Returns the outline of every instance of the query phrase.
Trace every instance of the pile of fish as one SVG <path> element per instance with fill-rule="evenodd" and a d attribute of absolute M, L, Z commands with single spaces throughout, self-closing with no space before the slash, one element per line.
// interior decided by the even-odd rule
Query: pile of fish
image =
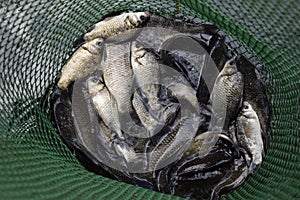
<path fill-rule="evenodd" d="M 208 198 L 219 199 L 221 195 L 228 192 L 242 184 L 249 175 L 254 173 L 260 166 L 267 150 L 268 142 L 270 108 L 264 83 L 254 66 L 243 56 L 230 57 L 225 42 L 225 37 L 216 26 L 206 23 L 197 24 L 179 17 L 169 17 L 147 12 L 127 12 L 114 16 L 107 17 L 93 26 L 83 37 L 84 42 L 73 54 L 63 68 L 56 89 L 52 92 L 51 104 L 53 108 L 53 118 L 60 134 L 81 162 L 91 171 L 118 180 L 164 193 L 196 199 Z"/>

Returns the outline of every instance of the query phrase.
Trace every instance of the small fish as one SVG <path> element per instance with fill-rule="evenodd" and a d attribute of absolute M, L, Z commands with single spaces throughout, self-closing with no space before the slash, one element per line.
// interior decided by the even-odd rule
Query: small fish
<path fill-rule="evenodd" d="M 182 118 L 175 126 L 171 131 L 162 137 L 157 145 L 150 154 L 149 163 L 149 171 L 157 170 L 164 167 L 181 158 L 183 154 L 191 144 L 197 132 L 200 121 L 199 117 L 195 116 L 187 118 Z"/>
<path fill-rule="evenodd" d="M 269 132 L 270 124 L 271 108 L 267 94 L 267 90 L 261 76 L 257 71 L 254 65 L 248 61 L 245 57 L 241 56 L 237 59 L 237 65 L 238 69 L 244 76 L 244 92 L 243 101 L 250 103 L 253 109 L 257 114 L 260 122 L 264 144 L 264 149 L 266 153 L 268 148 L 269 142 Z"/>
<path fill-rule="evenodd" d="M 131 97 L 133 93 L 133 71 L 131 67 L 130 58 L 130 43 L 126 43 L 118 44 L 119 45 L 108 43 L 105 46 L 105 53 L 104 51 L 105 58 L 103 64 L 103 77 L 107 88 L 112 95 L 116 99 L 119 115 L 119 120 L 121 124 L 122 130 L 127 131 L 127 123 L 129 119 L 131 121 L 130 113 L 132 112 Z"/>
<path fill-rule="evenodd" d="M 211 120 L 209 130 L 228 130 L 230 123 L 233 119 L 238 113 L 238 110 L 241 105 L 242 98 L 243 94 L 243 86 L 244 88 L 243 76 L 238 70 L 236 64 L 236 59 L 232 58 L 226 62 L 224 67 L 218 76 L 215 82 L 212 93 L 210 99 L 212 106 L 213 114 Z"/>
<path fill-rule="evenodd" d="M 241 146 L 245 148 L 247 152 L 249 152 L 250 156 L 248 159 L 246 156 L 246 159 L 247 163 L 250 163 L 249 170 L 250 173 L 252 173 L 258 169 L 262 162 L 262 159 L 264 155 L 264 147 L 262 137 L 262 130 L 260 124 L 260 122 L 256 113 L 248 102 L 244 102 L 243 104 L 243 108 L 241 114 L 242 115 L 237 118 L 237 132 L 236 136 L 238 141 L 241 145 Z"/>
<path fill-rule="evenodd" d="M 146 50 L 139 42 L 133 41 L 131 45 L 131 62 L 137 89 L 140 88 L 146 98 L 147 98 L 149 106 L 152 110 L 158 110 L 162 107 L 159 103 L 159 94 L 161 81 L 160 80 L 160 67 L 157 61 L 154 56 L 151 52 Z"/>
<path fill-rule="evenodd" d="M 121 138 L 124 139 L 124 138 L 123 134 L 121 130 L 121 126 L 118 120 L 118 115 L 116 102 L 108 90 L 104 85 L 103 83 L 93 77 L 87 80 L 87 85 L 89 93 L 100 117 L 106 125 L 107 126 Z"/>
<path fill-rule="evenodd" d="M 89 74 L 93 71 L 98 67 L 99 67 L 101 60 L 101 55 L 103 40 L 98 38 L 84 44 L 76 50 L 70 59 L 62 69 L 62 71 L 60 79 L 58 83 L 58 87 L 63 90 L 66 90 L 71 83 Z"/>
<path fill-rule="evenodd" d="M 148 20 L 150 16 L 150 12 L 131 12 L 129 13 L 124 13 L 120 15 L 105 19 L 106 20 L 97 23 L 93 26 L 92 30 L 84 35 L 84 40 L 89 41 L 90 41 L 96 38 L 100 38 L 105 39 L 109 37 L 117 34 L 121 32 L 135 28 L 142 24 Z"/>

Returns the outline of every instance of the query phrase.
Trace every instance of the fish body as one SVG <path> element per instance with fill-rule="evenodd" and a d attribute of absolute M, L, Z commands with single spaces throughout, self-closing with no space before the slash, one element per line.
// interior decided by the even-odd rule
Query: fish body
<path fill-rule="evenodd" d="M 159 101 L 159 94 L 161 81 L 160 80 L 160 67 L 157 61 L 154 56 L 151 52 L 146 50 L 139 42 L 134 41 L 131 45 L 131 52 L 132 54 L 131 59 L 132 67 L 137 88 L 140 88 L 143 93 L 143 95 L 147 98 L 149 106 L 152 110 L 157 110 L 161 108 Z"/>
<path fill-rule="evenodd" d="M 66 64 L 62 69 L 62 71 L 60 79 L 58 83 L 58 87 L 63 90 L 66 90 L 71 83 L 89 74 L 96 69 L 100 65 L 101 61 L 101 53 L 103 44 L 103 40 L 99 38 L 98 38 L 84 44 L 76 50 L 72 56 Z"/>
<path fill-rule="evenodd" d="M 100 81 L 93 78 L 92 78 L 88 80 L 87 79 L 87 84 L 89 93 L 91 96 L 92 100 L 99 115 L 107 127 L 108 127 L 114 132 L 121 138 L 124 138 L 123 134 L 121 130 L 121 126 L 118 120 L 118 116 L 117 107 L 116 103 L 113 97 L 105 86 Z"/>
<path fill-rule="evenodd" d="M 226 192 L 228 192 L 236 188 L 242 184 L 246 179 L 248 175 L 248 168 L 242 157 L 239 158 L 234 160 L 233 166 L 231 168 L 225 176 L 222 181 L 219 182 L 212 190 L 210 200 L 219 200 L 222 194 Z"/>
<path fill-rule="evenodd" d="M 136 92 L 135 93 L 132 102 L 134 108 L 140 120 L 142 125 L 147 129 L 147 133 L 143 131 L 143 128 L 140 128 L 140 132 L 139 137 L 141 138 L 145 138 L 152 137 L 157 134 L 160 130 L 172 120 L 174 115 L 176 114 L 179 109 L 179 105 L 174 103 L 164 107 L 161 111 L 162 112 L 164 116 L 162 117 L 161 121 L 152 116 L 151 114 L 144 103 L 143 100 L 140 95 Z"/>
<path fill-rule="evenodd" d="M 218 76 L 215 82 L 212 93 L 210 99 L 212 106 L 213 114 L 211 120 L 209 129 L 214 130 L 228 130 L 230 123 L 233 119 L 238 113 L 238 110 L 241 105 L 242 98 L 243 94 L 243 86 L 244 88 L 243 75 L 238 71 L 234 57 L 226 62 L 224 67 Z"/>
<path fill-rule="evenodd" d="M 95 24 L 90 32 L 86 33 L 83 38 L 87 41 L 90 41 L 96 38 L 100 38 L 105 39 L 109 37 L 125 31 L 128 30 L 135 28 L 142 24 L 148 20 L 150 16 L 150 12 L 131 12 L 127 13 L 124 13 L 104 20 Z"/>
<path fill-rule="evenodd" d="M 243 101 L 246 101 L 251 104 L 252 107 L 258 116 L 260 123 L 262 131 L 262 135 L 264 143 L 264 150 L 266 153 L 269 143 L 269 130 L 270 124 L 271 108 L 267 94 L 266 88 L 260 75 L 257 71 L 254 65 L 250 63 L 247 59 L 241 56 L 237 60 L 237 66 L 239 70 L 244 76 L 244 90 Z"/>
<path fill-rule="evenodd" d="M 123 124 L 126 124 L 128 121 L 128 119 L 131 119 L 130 114 L 132 110 L 131 101 L 131 97 L 133 89 L 133 72 L 131 67 L 130 58 L 130 43 L 124 43 L 116 45 L 107 43 L 105 47 L 105 58 L 103 66 L 103 75 L 104 81 L 109 91 L 116 100 L 119 113 L 120 122 L 123 130 Z"/>
<path fill-rule="evenodd" d="M 219 139 L 222 138 L 231 142 L 231 139 L 225 135 L 221 132 L 215 131 L 208 131 L 201 134 L 196 137 L 191 145 L 187 150 L 184 155 L 184 158 L 193 154 L 197 154 L 199 156 L 204 156 L 208 154 L 216 144 Z"/>
<path fill-rule="evenodd" d="M 187 85 L 180 83 L 173 82 L 167 86 L 168 94 L 169 97 L 173 97 L 177 99 L 180 102 L 181 106 L 181 113 L 184 115 L 188 115 L 192 113 L 196 113 L 198 111 L 199 103 L 196 96 L 196 91 L 189 85 Z"/>
<path fill-rule="evenodd" d="M 237 131 L 236 136 L 238 141 L 246 150 L 250 155 L 250 157 L 246 158 L 247 163 L 250 163 L 249 169 L 250 173 L 252 173 L 257 170 L 260 165 L 261 165 L 263 156 L 264 156 L 264 147 L 262 137 L 262 130 L 260 124 L 259 119 L 256 113 L 248 102 L 244 102 L 243 104 L 243 108 L 241 114 L 242 115 L 237 118 Z"/>
<path fill-rule="evenodd" d="M 149 170 L 152 171 L 157 170 L 164 167 L 181 158 L 183 154 L 192 142 L 195 136 L 198 129 L 199 123 L 199 117 L 191 117 L 189 118 L 184 118 L 179 121 L 171 131 L 161 138 L 159 142 L 155 148 L 154 148 L 150 154 L 149 163 Z"/>

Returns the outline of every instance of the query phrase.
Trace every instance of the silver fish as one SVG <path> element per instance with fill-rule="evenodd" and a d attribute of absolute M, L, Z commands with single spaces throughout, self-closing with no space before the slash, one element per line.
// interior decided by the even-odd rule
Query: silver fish
<path fill-rule="evenodd" d="M 60 79 L 58 83 L 58 87 L 61 89 L 66 90 L 70 84 L 74 81 L 84 77 L 85 76 L 89 74 L 93 71 L 98 67 L 99 67 L 101 60 L 101 54 L 103 43 L 103 39 L 98 38 L 86 43 L 77 49 L 69 60 L 66 64 L 62 69 L 62 73 Z"/>
<path fill-rule="evenodd" d="M 210 130 L 221 130 L 223 129 L 228 130 L 229 125 L 231 120 L 237 115 L 238 109 L 241 105 L 242 98 L 243 94 L 243 86 L 244 88 L 243 75 L 238 71 L 234 57 L 226 62 L 224 67 L 218 76 L 215 82 L 212 93 L 210 99 L 212 106 L 213 113 L 210 124 Z"/>
<path fill-rule="evenodd" d="M 182 83 L 173 82 L 167 86 L 168 96 L 176 98 L 180 103 L 181 105 L 181 113 L 184 115 L 190 115 L 191 113 L 195 113 L 198 111 L 199 103 L 196 96 L 196 91 L 189 85 L 182 84 Z"/>
<path fill-rule="evenodd" d="M 124 139 L 124 138 L 119 121 L 116 102 L 108 90 L 104 85 L 104 84 L 97 80 L 94 77 L 87 80 L 87 85 L 89 93 L 100 117 L 106 125 L 108 127 L 114 132 L 121 138 Z"/>
<path fill-rule="evenodd" d="M 160 67 L 157 61 L 152 53 L 148 51 L 138 42 L 134 41 L 131 45 L 131 61 L 132 67 L 134 74 L 135 81 L 137 85 L 136 87 L 141 89 L 143 93 L 148 100 L 149 107 L 153 110 L 157 110 L 161 108 L 159 101 L 160 80 Z"/>
<path fill-rule="evenodd" d="M 94 25 L 92 30 L 84 35 L 84 40 L 89 41 L 90 41 L 96 38 L 101 38 L 105 39 L 109 37 L 125 31 L 125 30 L 129 30 L 137 27 L 149 19 L 151 13 L 147 12 L 131 12 L 129 13 L 124 13 L 114 17 L 108 18 L 103 21 L 99 22 Z"/>
<path fill-rule="evenodd" d="M 174 115 L 176 114 L 179 109 L 179 105 L 174 103 L 166 106 L 161 110 L 161 113 L 163 113 L 162 119 L 158 120 L 151 115 L 144 103 L 140 95 L 136 92 L 135 91 L 134 96 L 132 102 L 134 108 L 141 122 L 144 127 L 140 128 L 139 133 L 139 137 L 141 138 L 145 138 L 152 137 L 156 134 L 166 125 L 172 120 Z M 147 132 L 144 131 L 143 128 L 147 128 Z"/>
<path fill-rule="evenodd" d="M 155 148 L 154 148 L 150 154 L 149 163 L 149 171 L 157 170 L 168 165 L 175 161 L 180 159 L 192 142 L 195 136 L 199 126 L 200 121 L 199 117 L 195 116 L 194 117 L 186 118 L 181 119 L 171 131 L 161 138 L 159 142 Z"/>
<path fill-rule="evenodd" d="M 116 45 L 115 44 L 107 43 L 105 46 L 105 58 L 103 66 L 103 73 L 104 81 L 109 91 L 113 96 L 116 100 L 119 113 L 119 118 L 121 125 L 121 127 L 126 129 L 127 128 L 122 126 L 127 123 L 131 119 L 130 114 L 132 111 L 131 101 L 133 82 L 133 72 L 131 67 L 130 58 L 130 43 L 124 43 Z"/>
<path fill-rule="evenodd" d="M 258 116 L 260 123 L 262 131 L 263 140 L 264 142 L 265 152 L 267 151 L 269 143 L 269 131 L 270 125 L 271 107 L 269 103 L 269 99 L 267 94 L 267 90 L 264 83 L 262 78 L 253 64 L 248 61 L 245 57 L 241 56 L 237 60 L 237 65 L 238 69 L 244 76 L 244 92 L 243 101 L 246 101 L 251 104 L 252 107 Z"/>
<path fill-rule="evenodd" d="M 243 108 L 241 114 L 242 115 L 237 118 L 237 132 L 236 136 L 238 141 L 241 145 L 241 146 L 245 148 L 248 153 L 249 151 L 250 157 L 248 158 L 246 157 L 247 164 L 248 163 L 250 163 L 249 168 L 249 172 L 252 173 L 257 170 L 260 165 L 261 165 L 263 156 L 264 156 L 264 147 L 262 137 L 262 130 L 260 124 L 260 122 L 256 113 L 248 102 L 244 102 L 243 104 Z"/>

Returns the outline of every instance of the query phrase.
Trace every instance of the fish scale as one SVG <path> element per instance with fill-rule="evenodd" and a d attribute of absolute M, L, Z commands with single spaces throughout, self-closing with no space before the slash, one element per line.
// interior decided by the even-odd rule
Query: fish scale
<path fill-rule="evenodd" d="M 158 166 L 163 162 L 163 164 L 169 164 L 181 157 L 184 152 L 189 146 L 196 134 L 199 124 L 199 117 L 194 117 L 181 119 L 177 125 L 169 133 L 162 137 L 160 141 L 156 147 L 155 147 L 150 155 L 149 166 L 149 170 L 156 170 L 160 168 L 165 166 Z"/>
<path fill-rule="evenodd" d="M 119 122 L 118 115 L 116 107 L 116 103 L 115 101 L 107 89 L 103 84 L 99 82 L 95 82 L 95 80 L 91 79 L 90 78 L 87 82 L 88 88 L 94 104 L 96 108 L 99 115 L 107 126 L 113 131 L 118 134 L 119 138 L 123 138 L 123 135 L 121 131 L 121 127 Z"/>
<path fill-rule="evenodd" d="M 128 41 L 127 43 L 117 44 L 119 45 L 113 44 L 109 44 L 111 43 L 106 44 L 106 57 L 103 66 L 103 75 L 105 83 L 108 89 L 113 96 L 116 100 L 119 113 L 120 120 L 121 124 L 127 123 L 122 120 L 127 119 L 125 120 L 131 119 L 130 114 L 132 110 L 131 103 L 132 90 L 133 80 L 133 72 L 131 67 L 130 58 L 130 44 Z"/>
<path fill-rule="evenodd" d="M 213 130 L 223 129 L 228 130 L 230 121 L 237 115 L 239 106 L 240 106 L 243 93 L 243 86 L 244 88 L 243 78 L 242 74 L 238 71 L 235 63 L 231 64 L 235 59 L 234 58 L 226 62 L 224 67 L 218 76 L 215 82 L 211 96 L 211 102 L 213 111 L 213 115 L 210 124 L 210 129 Z"/>

